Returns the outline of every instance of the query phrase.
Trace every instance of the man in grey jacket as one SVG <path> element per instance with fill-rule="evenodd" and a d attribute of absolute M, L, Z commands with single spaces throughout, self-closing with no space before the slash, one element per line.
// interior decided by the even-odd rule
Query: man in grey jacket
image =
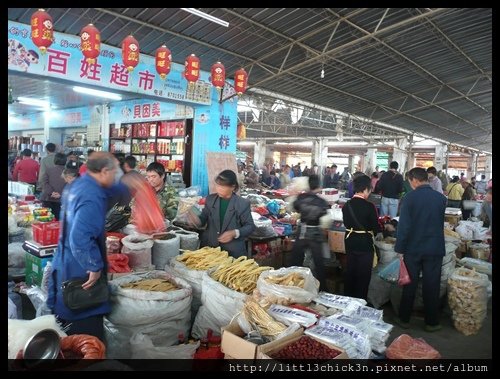
<path fill-rule="evenodd" d="M 55 166 L 54 160 L 56 148 L 56 144 L 49 142 L 45 147 L 47 154 L 47 156 L 41 159 L 40 165 L 40 169 L 38 179 L 37 187 L 38 191 L 42 192 L 43 190 L 43 184 L 42 179 L 47 169 Z"/>

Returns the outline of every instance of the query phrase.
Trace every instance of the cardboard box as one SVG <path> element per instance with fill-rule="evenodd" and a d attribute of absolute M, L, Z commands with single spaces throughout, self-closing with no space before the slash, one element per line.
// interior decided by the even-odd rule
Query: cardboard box
<path fill-rule="evenodd" d="M 221 350 L 225 355 L 225 359 L 248 359 L 255 360 L 260 349 L 277 341 L 269 342 L 269 343 L 261 345 L 257 345 L 254 343 L 248 341 L 243 338 L 246 334 L 241 329 L 235 319 L 231 324 L 230 324 L 221 328 L 221 334 L 222 338 L 221 343 Z M 285 341 L 290 338 L 302 336 L 304 330 L 300 329 L 299 330 L 284 338 L 278 341 Z"/>
<path fill-rule="evenodd" d="M 337 253 L 345 253 L 345 244 L 344 240 L 345 236 L 345 232 L 341 231 L 330 231 L 332 230 L 328 231 L 328 238 L 330 250 Z"/>
<path fill-rule="evenodd" d="M 257 359 L 274 359 L 270 356 L 301 338 L 306 334 L 301 333 L 300 335 L 293 335 L 293 334 L 288 337 L 275 341 L 269 343 L 261 346 L 259 350 L 257 355 Z M 313 336 L 308 336 L 311 338 L 325 345 L 342 353 L 338 355 L 332 359 L 350 359 L 345 351 L 345 350 L 335 345 L 327 343 Z"/>
<path fill-rule="evenodd" d="M 43 271 L 48 262 L 52 262 L 53 256 L 39 257 L 30 253 L 26 252 L 25 259 L 25 281 L 27 285 L 41 286 L 42 282 L 43 275 Z"/>

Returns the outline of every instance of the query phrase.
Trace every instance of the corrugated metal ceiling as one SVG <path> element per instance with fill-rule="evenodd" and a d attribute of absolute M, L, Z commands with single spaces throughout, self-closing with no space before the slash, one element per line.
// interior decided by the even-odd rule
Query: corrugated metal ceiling
<path fill-rule="evenodd" d="M 120 46 L 122 39 L 131 32 L 138 40 L 143 53 L 152 54 L 160 44 L 166 43 L 173 54 L 174 61 L 181 63 L 188 54 L 195 53 L 201 58 L 202 69 L 209 71 L 214 61 L 221 60 L 230 74 L 243 65 L 250 74 L 249 85 L 348 113 L 387 123 L 418 133 L 422 133 L 448 141 L 491 152 L 492 112 L 492 8 L 486 8 L 257 8 L 200 8 L 205 12 L 229 22 L 228 29 L 176 8 L 48 8 L 57 31 L 78 35 L 83 26 L 92 21 L 100 30 L 103 43 Z M 9 20 L 28 23 L 35 8 L 9 8 Z M 322 131 L 308 128 L 305 135 L 309 137 L 324 135 Z M 266 128 L 264 119 L 251 125 Z M 322 68 L 325 73 L 324 78 L 319 77 Z"/>

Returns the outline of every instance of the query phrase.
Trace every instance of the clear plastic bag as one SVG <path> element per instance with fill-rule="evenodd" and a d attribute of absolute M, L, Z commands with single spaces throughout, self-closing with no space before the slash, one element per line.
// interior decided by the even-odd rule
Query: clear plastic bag
<path fill-rule="evenodd" d="M 318 296 L 319 281 L 312 275 L 310 268 L 293 266 L 288 268 L 281 268 L 277 270 L 270 270 L 261 273 L 257 282 L 257 288 L 261 295 L 287 299 L 291 303 L 308 303 Z M 300 277 L 304 280 L 302 288 L 297 286 L 274 284 L 268 280 L 271 278 L 282 278 L 288 275 L 296 275 L 296 277 Z"/>
<path fill-rule="evenodd" d="M 475 269 L 478 272 L 490 275 L 492 274 L 492 264 L 488 262 L 478 259 L 467 257 L 460 259 L 459 264 L 461 265 L 471 269 Z"/>
<path fill-rule="evenodd" d="M 441 358 L 440 353 L 431 346 L 422 338 L 413 338 L 406 334 L 402 334 L 394 340 L 386 350 L 386 357 L 389 359 L 437 359 Z"/>
<path fill-rule="evenodd" d="M 378 353 L 383 353 L 386 349 L 385 345 L 390 333 L 393 328 L 393 325 L 380 321 L 373 321 L 355 316 L 350 316 L 343 314 L 339 314 L 334 316 L 328 317 L 328 319 L 336 319 L 354 327 L 368 336 L 372 349 Z"/>
<path fill-rule="evenodd" d="M 448 302 L 452 312 L 452 318 L 455 328 L 466 335 L 476 334 L 480 329 L 487 314 L 487 306 L 488 298 L 487 289 L 490 282 L 485 274 L 482 274 L 466 268 L 457 268 L 448 280 Z"/>
<path fill-rule="evenodd" d="M 294 323 L 298 323 L 298 324 L 307 328 L 313 325 L 317 322 L 317 317 L 312 313 L 290 307 L 274 304 L 267 310 L 267 313 L 277 320 L 287 325 L 291 325 Z"/>
<path fill-rule="evenodd" d="M 193 197 L 183 197 L 179 198 L 179 200 L 176 217 L 175 217 L 174 221 L 183 225 L 192 226 L 197 226 L 199 223 L 199 217 L 201 214 L 201 210 L 198 204 L 201 198 L 200 196 L 195 196 Z"/>
<path fill-rule="evenodd" d="M 380 278 L 390 283 L 397 284 L 399 279 L 400 263 L 400 259 L 396 258 L 385 267 L 381 270 L 380 270 L 378 274 Z"/>
<path fill-rule="evenodd" d="M 337 295 L 325 292 L 320 292 L 318 296 L 312 300 L 316 303 L 321 304 L 329 308 L 334 308 L 344 310 L 353 303 L 360 305 L 366 305 L 366 301 L 363 299 L 349 297 L 345 296 Z"/>
<path fill-rule="evenodd" d="M 367 306 L 361 305 L 354 303 L 350 303 L 346 308 L 343 313 L 350 316 L 376 321 L 381 321 L 383 317 L 383 311 L 372 308 Z"/>
<path fill-rule="evenodd" d="M 317 325 L 306 330 L 304 334 L 313 336 L 328 343 L 330 343 L 340 347 L 345 350 L 350 359 L 368 359 L 372 349 L 367 335 L 361 332 L 352 326 L 337 320 L 332 320 L 321 318 Z"/>

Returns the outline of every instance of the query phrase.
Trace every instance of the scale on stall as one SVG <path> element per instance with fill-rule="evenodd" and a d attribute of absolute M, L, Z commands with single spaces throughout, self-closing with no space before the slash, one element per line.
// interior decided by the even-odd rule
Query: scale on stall
<path fill-rule="evenodd" d="M 22 246 L 24 250 L 30 253 L 39 257 L 42 257 L 51 256 L 55 253 L 57 248 L 57 244 L 55 244 L 44 246 L 34 241 L 30 240 L 29 241 L 25 241 L 23 245 Z"/>

